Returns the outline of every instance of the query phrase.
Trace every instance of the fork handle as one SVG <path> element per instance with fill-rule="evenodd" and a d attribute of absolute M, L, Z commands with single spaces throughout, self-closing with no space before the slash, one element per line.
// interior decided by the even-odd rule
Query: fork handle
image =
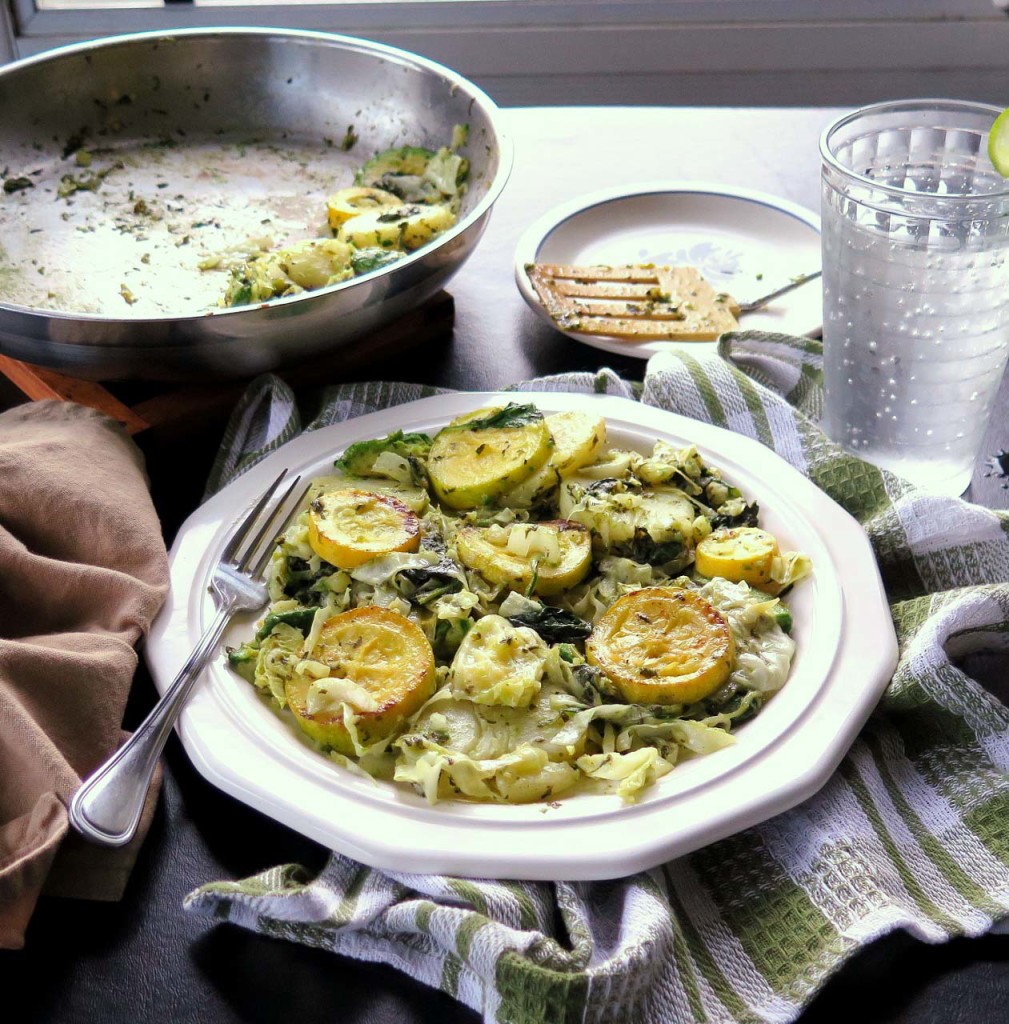
<path fill-rule="evenodd" d="M 182 707 L 221 637 L 233 611 L 233 602 L 224 602 L 187 661 L 157 704 L 128 740 L 84 783 L 71 800 L 68 810 L 71 825 L 86 838 L 104 846 L 119 847 L 131 842 L 136 833 L 151 780 L 160 755 Z"/>

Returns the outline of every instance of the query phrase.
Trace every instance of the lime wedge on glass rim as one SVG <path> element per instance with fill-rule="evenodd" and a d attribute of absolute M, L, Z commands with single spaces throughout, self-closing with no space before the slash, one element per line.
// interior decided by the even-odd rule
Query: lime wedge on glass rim
<path fill-rule="evenodd" d="M 988 143 L 988 154 L 992 164 L 998 173 L 1005 177 L 1009 178 L 1009 108 L 997 117 L 990 131 Z"/>

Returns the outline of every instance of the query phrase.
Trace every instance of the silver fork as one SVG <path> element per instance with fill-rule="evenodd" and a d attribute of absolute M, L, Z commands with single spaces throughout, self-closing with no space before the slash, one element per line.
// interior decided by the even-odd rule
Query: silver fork
<path fill-rule="evenodd" d="M 153 710 L 131 736 L 76 792 L 69 806 L 69 822 L 83 836 L 102 845 L 114 847 L 125 845 L 135 836 L 156 763 L 183 706 L 234 613 L 264 606 L 268 597 L 263 575 L 273 547 L 272 543 L 263 544 L 301 477 L 296 476 L 273 506 L 252 539 L 238 555 L 271 500 L 277 496 L 287 472 L 286 468 L 240 523 L 221 554 L 210 581 L 217 611 L 193 652 Z"/>

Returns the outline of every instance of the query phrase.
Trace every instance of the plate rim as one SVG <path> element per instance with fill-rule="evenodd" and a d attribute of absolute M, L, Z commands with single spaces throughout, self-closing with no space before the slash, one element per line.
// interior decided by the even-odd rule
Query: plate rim
<path fill-rule="evenodd" d="M 284 751 L 258 745 L 250 723 L 226 740 L 250 744 L 255 763 L 222 760 L 214 751 L 215 736 L 235 724 L 205 683 L 198 687 L 182 715 L 179 730 L 188 756 L 201 774 L 224 791 L 315 840 L 382 870 L 537 879 L 585 880 L 611 878 L 650 868 L 771 817 L 807 798 L 825 783 L 877 702 L 897 662 L 897 645 L 888 606 L 867 536 L 855 520 L 794 467 L 753 438 L 622 397 L 564 392 L 458 392 L 418 399 L 300 435 L 274 451 L 196 510 L 179 529 L 171 554 L 172 588 L 145 647 L 145 655 L 159 693 L 166 689 L 199 630 L 201 607 L 208 616 L 213 608 L 199 571 L 216 558 L 215 538 L 222 541 L 246 499 L 257 496 L 282 462 L 298 465 L 321 460 L 359 437 L 375 435 L 370 423 L 427 411 L 434 423 L 493 400 L 535 400 L 546 409 L 593 403 L 643 430 L 653 427 L 652 419 L 664 420 L 666 434 L 688 438 L 698 431 L 710 451 L 712 437 L 744 449 L 733 461 L 762 453 L 761 461 L 775 463 L 792 485 L 800 486 L 838 528 L 821 538 L 827 551 L 833 551 L 841 528 L 847 533 L 845 573 L 833 566 L 829 578 L 838 584 L 841 612 L 838 645 L 800 718 L 819 714 L 835 731 L 816 758 L 796 770 L 790 754 L 796 737 L 786 735 L 777 746 L 760 749 L 741 766 L 758 798 L 741 800 L 745 786 L 732 795 L 732 814 L 720 809 L 679 834 L 669 828 L 628 842 L 623 826 L 627 817 L 653 824 L 675 805 L 689 806 L 701 799 L 696 787 L 660 802 L 635 804 L 632 813 L 490 822 L 441 813 L 402 815 L 393 799 L 362 806 L 351 794 L 327 793 L 360 828 L 339 829 L 280 795 L 271 773 L 288 758 Z M 846 661 L 862 670 L 863 684 L 855 696 L 835 681 Z M 524 842 L 534 826 L 563 852 L 534 849 Z M 702 787 L 708 800 L 734 771 L 713 771 Z M 426 848 L 403 848 L 395 836 L 420 833 Z M 857 593 L 852 592 L 848 574 L 852 564 L 859 564 Z M 369 834 L 367 824 L 387 825 L 390 836 Z M 776 786 L 772 797 L 761 792 L 768 780 Z M 793 730 L 802 739 L 811 726 Z M 318 760 L 326 772 L 339 770 Z"/>
<path fill-rule="evenodd" d="M 817 213 L 793 201 L 756 189 L 691 180 L 668 180 L 660 179 L 606 188 L 582 195 L 555 206 L 536 219 L 522 234 L 516 244 L 513 262 L 513 277 L 522 298 L 534 313 L 554 329 L 572 339 L 600 350 L 632 358 L 648 359 L 667 348 L 653 349 L 653 345 L 676 346 L 675 341 L 627 345 L 615 339 L 561 330 L 544 309 L 529 281 L 524 267 L 536 261 L 537 254 L 550 235 L 576 216 L 597 207 L 621 200 L 654 195 L 684 196 L 699 195 L 741 200 L 763 206 L 788 216 L 810 227 L 817 236 L 821 235 L 821 219 Z M 712 351 L 718 342 L 689 342 L 690 352 Z M 822 321 L 804 333 L 806 337 L 816 336 L 822 329 Z"/>

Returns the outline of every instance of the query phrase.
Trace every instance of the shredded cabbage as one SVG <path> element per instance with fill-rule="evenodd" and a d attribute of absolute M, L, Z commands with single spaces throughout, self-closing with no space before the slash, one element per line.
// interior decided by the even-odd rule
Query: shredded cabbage
<path fill-rule="evenodd" d="M 254 684 L 260 689 L 268 692 L 280 707 L 286 706 L 286 683 L 293 675 L 298 658 L 298 653 L 302 645 L 303 637 L 300 631 L 289 625 L 279 624 L 273 630 L 260 644 L 254 676 Z"/>
<path fill-rule="evenodd" d="M 433 183 L 441 194 L 447 197 L 455 197 L 459 191 L 460 172 L 463 167 L 464 159 L 444 146 L 429 160 L 424 172 L 424 178 Z"/>
<path fill-rule="evenodd" d="M 625 802 L 635 802 L 640 792 L 658 778 L 672 770 L 673 765 L 660 756 L 656 749 L 648 747 L 628 753 L 606 753 L 583 756 L 577 760 L 577 766 L 589 778 L 618 782 L 617 793 Z"/>

